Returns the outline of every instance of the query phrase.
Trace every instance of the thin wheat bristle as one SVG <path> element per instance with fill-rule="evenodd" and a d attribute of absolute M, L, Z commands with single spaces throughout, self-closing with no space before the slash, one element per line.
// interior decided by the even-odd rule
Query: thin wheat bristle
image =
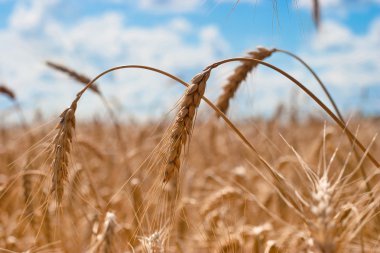
<path fill-rule="evenodd" d="M 247 76 L 253 69 L 257 67 L 258 63 L 250 61 L 244 61 L 234 70 L 233 74 L 228 77 L 227 82 L 223 85 L 223 89 L 222 93 L 218 98 L 216 105 L 223 113 L 226 113 L 228 109 L 230 101 L 234 96 L 241 83 L 245 80 Z M 249 52 L 247 57 L 252 59 L 263 60 L 271 56 L 275 49 L 267 49 L 263 47 L 257 47 L 256 51 Z"/>
<path fill-rule="evenodd" d="M 16 101 L 16 96 L 14 92 L 8 87 L 4 85 L 0 85 L 0 93 L 5 95 L 10 99 L 14 101 L 15 99 Z"/>
<path fill-rule="evenodd" d="M 75 128 L 75 119 L 76 101 L 60 115 L 61 119 L 57 127 L 58 131 L 53 141 L 54 146 L 53 151 L 54 158 L 51 166 L 52 172 L 52 186 L 51 191 L 55 196 L 58 203 L 61 203 L 64 191 L 64 184 L 67 180 L 68 176 L 68 166 L 72 140 Z"/>
<path fill-rule="evenodd" d="M 84 75 L 77 72 L 76 71 L 65 66 L 57 63 L 54 63 L 50 61 L 46 61 L 46 64 L 50 67 L 54 69 L 67 74 L 75 80 L 85 85 L 89 83 L 91 80 L 90 78 Z M 90 89 L 96 93 L 100 94 L 100 91 L 97 85 L 98 84 L 93 83 L 89 88 Z"/>
<path fill-rule="evenodd" d="M 205 91 L 207 81 L 210 75 L 210 70 L 206 70 L 192 78 L 191 84 L 186 90 L 185 94 L 180 104 L 180 108 L 176 116 L 176 118 L 171 130 L 169 138 L 169 144 L 167 152 L 168 156 L 167 157 L 165 170 L 164 175 L 164 182 L 168 182 L 174 173 L 178 172 L 181 164 L 180 155 L 181 157 L 182 148 L 185 147 L 190 138 L 195 117 L 197 108 L 199 107 L 200 103 Z"/>

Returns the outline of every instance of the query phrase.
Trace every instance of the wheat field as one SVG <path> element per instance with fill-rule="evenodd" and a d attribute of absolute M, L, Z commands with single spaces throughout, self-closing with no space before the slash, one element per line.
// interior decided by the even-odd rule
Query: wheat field
<path fill-rule="evenodd" d="M 283 49 L 258 47 L 242 56 L 212 62 L 187 82 L 163 70 L 143 65 L 123 65 L 106 70 L 93 79 L 69 67 L 50 61 L 45 62 L 51 69 L 72 78 L 70 82 L 80 84 L 77 94 L 52 124 L 38 119 L 26 120 L 25 113 L 19 103 L 17 93 L 5 85 L 0 85 L 0 95 L 14 102 L 14 112 L 20 119 L 20 124 L 0 124 L 0 252 L 135 252 L 158 253 L 168 252 L 265 253 L 300 252 L 309 253 L 380 252 L 380 187 L 378 178 L 380 150 L 377 134 L 380 118 L 358 115 L 347 118 L 342 114 L 325 85 L 309 65 L 298 56 Z M 110 105 L 109 100 L 102 92 L 99 78 L 112 72 L 137 68 L 163 75 L 184 87 L 183 95 L 176 104 L 173 117 L 145 122 L 124 122 Z M 279 73 L 318 106 L 323 117 L 309 114 L 300 118 L 301 108 L 280 105 L 270 118 L 253 117 L 232 121 L 229 108 L 240 87 L 259 66 Z M 274 54 L 284 54 L 305 66 L 305 72 L 311 72 L 330 102 L 326 104 L 293 76 L 266 61 Z M 82 121 L 76 117 L 76 111 L 86 99 L 82 95 L 90 91 L 100 97 L 108 114 L 106 118 Z M 216 68 L 231 62 L 238 64 L 222 85 L 215 101 L 209 100 L 205 95 L 208 83 Z M 318 1 L 314 1 L 314 21 L 319 24 Z M 203 109 L 208 112 L 198 116 L 199 105 L 208 105 Z"/>

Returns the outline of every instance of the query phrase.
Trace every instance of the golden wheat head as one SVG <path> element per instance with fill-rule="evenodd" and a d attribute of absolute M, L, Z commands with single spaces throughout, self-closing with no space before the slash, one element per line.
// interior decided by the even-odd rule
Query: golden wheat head
<path fill-rule="evenodd" d="M 247 76 L 253 69 L 257 67 L 258 63 L 251 61 L 245 61 L 240 64 L 228 78 L 226 83 L 223 85 L 223 89 L 222 93 L 218 98 L 216 105 L 223 113 L 226 113 L 228 109 L 230 101 L 234 96 L 241 83 L 245 80 Z M 263 47 L 257 47 L 256 51 L 249 52 L 247 58 L 250 58 L 259 60 L 263 60 L 271 56 L 275 49 L 267 49 Z"/>
<path fill-rule="evenodd" d="M 180 171 L 179 170 L 181 162 L 180 158 L 183 147 L 186 145 L 192 132 L 192 129 L 197 109 L 204 94 L 206 86 L 206 83 L 210 75 L 210 70 L 206 70 L 195 76 L 192 80 L 191 84 L 186 90 L 185 94 L 180 104 L 180 108 L 176 116 L 176 118 L 171 130 L 169 138 L 168 155 L 167 157 L 164 175 L 164 182 L 168 182 L 173 175 L 173 173 Z"/>
<path fill-rule="evenodd" d="M 64 190 L 64 184 L 67 180 L 68 176 L 68 171 L 69 157 L 71 149 L 71 145 L 74 132 L 75 128 L 75 119 L 76 101 L 68 108 L 64 110 L 60 117 L 61 119 L 57 127 L 58 131 L 53 141 L 53 154 L 54 158 L 51 166 L 52 174 L 52 186 L 51 191 L 55 196 L 58 203 L 61 203 L 62 201 Z"/>

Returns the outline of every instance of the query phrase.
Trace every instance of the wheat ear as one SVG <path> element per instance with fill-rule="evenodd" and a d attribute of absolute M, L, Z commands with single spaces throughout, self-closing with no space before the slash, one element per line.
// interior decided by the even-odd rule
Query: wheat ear
<path fill-rule="evenodd" d="M 68 177 L 68 166 L 72 140 L 75 128 L 75 113 L 77 105 L 77 100 L 74 100 L 70 107 L 64 110 L 60 116 L 61 119 L 57 127 L 58 131 L 53 141 L 53 152 L 54 158 L 51 166 L 52 172 L 52 184 L 51 191 L 55 196 L 58 203 L 61 203 L 64 191 L 64 184 Z"/>
<path fill-rule="evenodd" d="M 0 93 L 5 95 L 6 96 L 10 99 L 14 101 L 16 100 L 16 96 L 14 92 L 11 89 L 4 85 L 0 85 Z"/>
<path fill-rule="evenodd" d="M 151 235 L 152 236 L 147 237 L 143 237 L 143 238 L 141 241 L 144 247 L 146 253 L 162 253 L 164 252 L 163 248 L 162 234 L 161 236 L 160 232 L 156 232 Z"/>
<path fill-rule="evenodd" d="M 187 88 L 184 96 L 180 104 L 180 108 L 176 116 L 175 122 L 171 128 L 169 139 L 169 144 L 167 152 L 167 157 L 165 170 L 164 175 L 164 182 L 168 182 L 171 178 L 175 172 L 178 172 L 181 164 L 180 155 L 181 157 L 182 148 L 185 147 L 188 142 L 191 135 L 197 108 L 199 107 L 202 96 L 203 97 L 205 90 L 207 81 L 210 75 L 210 71 L 211 70 L 207 69 L 195 76 L 191 81 L 191 85 Z"/>
<path fill-rule="evenodd" d="M 46 65 L 54 69 L 67 74 L 75 80 L 85 85 L 91 81 L 91 79 L 84 75 L 77 72 L 76 71 L 65 66 L 57 63 L 54 63 L 50 61 L 46 61 Z M 98 84 L 93 83 L 89 88 L 90 89 L 96 93 L 100 95 L 101 93 L 97 85 Z"/>
<path fill-rule="evenodd" d="M 223 113 L 226 113 L 228 109 L 230 100 L 233 98 L 235 93 L 239 87 L 241 83 L 245 80 L 247 76 L 253 69 L 257 67 L 258 63 L 251 61 L 245 61 L 240 64 L 228 78 L 226 83 L 223 85 L 223 89 L 222 93 L 218 98 L 216 105 Z M 263 60 L 271 56 L 275 49 L 267 49 L 263 47 L 257 47 L 256 50 L 248 53 L 248 58 L 258 59 L 259 60 Z"/>

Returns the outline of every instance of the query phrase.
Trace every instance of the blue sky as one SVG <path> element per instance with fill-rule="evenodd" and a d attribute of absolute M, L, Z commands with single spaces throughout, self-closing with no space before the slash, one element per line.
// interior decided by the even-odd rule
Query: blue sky
<path fill-rule="evenodd" d="M 219 59 L 241 56 L 260 45 L 287 49 L 301 56 L 316 69 L 331 91 L 339 106 L 347 112 L 361 110 L 371 113 L 380 113 L 380 21 L 380 0 L 321 0 L 322 20 L 319 32 L 315 29 L 311 15 L 311 0 L 278 0 L 276 5 L 271 0 L 240 0 L 238 4 L 232 0 L 87 0 L 80 1 L 68 0 L 0 0 L 0 81 L 15 90 L 22 105 L 29 110 L 39 109 L 49 115 L 55 115 L 68 105 L 80 87 L 63 75 L 50 70 L 44 64 L 45 60 L 57 61 L 89 75 L 94 76 L 107 68 L 121 64 L 143 64 L 161 68 L 188 80 L 205 66 Z M 101 89 L 121 113 L 127 115 L 139 115 L 144 118 L 158 117 L 172 108 L 184 89 L 165 78 L 141 71 L 120 71 L 101 80 Z M 288 103 L 297 92 L 284 78 L 261 66 L 247 81 L 242 88 L 232 106 L 232 113 L 253 115 L 270 113 L 280 103 Z M 296 62 L 282 55 L 274 55 L 268 61 L 286 70 L 318 94 L 324 96 L 308 73 Z M 207 89 L 207 95 L 215 100 L 224 81 L 235 65 L 229 64 L 215 71 Z M 87 117 L 103 111 L 102 104 L 96 96 L 88 94 L 80 105 L 79 115 Z M 299 94 L 297 100 L 299 104 L 312 110 L 317 110 L 310 100 Z M 4 98 L 0 96 L 0 109 L 5 109 L 12 105 Z"/>

